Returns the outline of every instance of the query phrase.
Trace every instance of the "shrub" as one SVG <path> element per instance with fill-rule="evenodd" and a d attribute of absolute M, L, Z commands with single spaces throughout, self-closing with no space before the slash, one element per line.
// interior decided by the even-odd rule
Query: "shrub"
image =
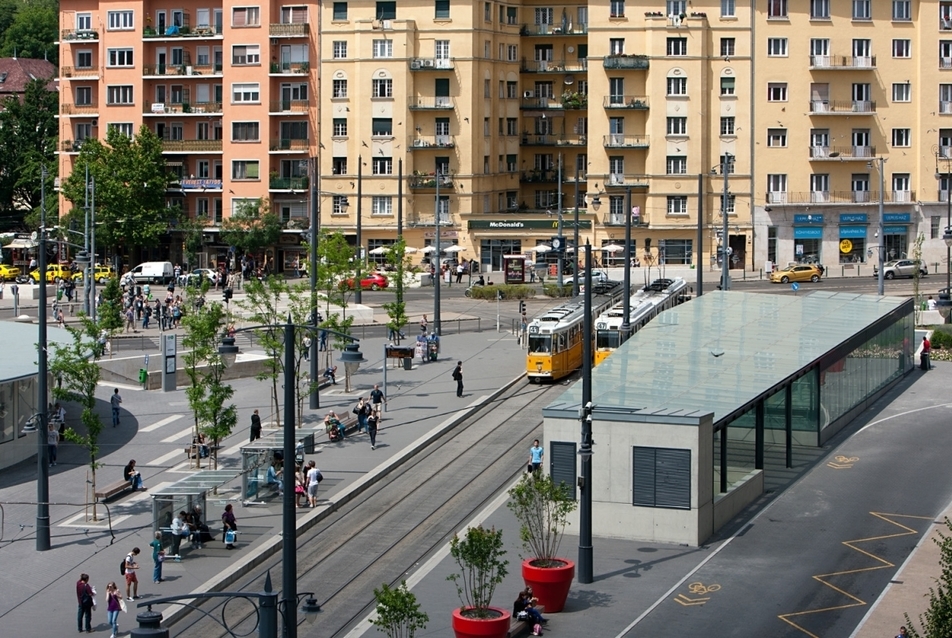
<path fill-rule="evenodd" d="M 930 341 L 933 347 L 944 349 L 952 349 L 952 333 L 943 329 L 936 329 L 933 333 Z"/>
<path fill-rule="evenodd" d="M 573 293 L 574 287 L 571 283 L 560 287 L 557 284 L 551 283 L 543 285 L 543 292 L 546 296 L 553 297 L 571 297 Z"/>
<path fill-rule="evenodd" d="M 531 286 L 518 284 L 501 284 L 503 285 L 481 286 L 474 287 L 470 289 L 471 297 L 475 299 L 492 300 L 496 299 L 497 292 L 502 291 L 502 300 L 517 299 L 528 299 L 534 295 L 534 291 Z"/>
<path fill-rule="evenodd" d="M 455 583 L 462 606 L 461 612 L 473 618 L 489 618 L 494 616 L 489 608 L 495 588 L 502 583 L 507 574 L 508 560 L 502 559 L 507 551 L 503 548 L 502 531 L 494 528 L 488 529 L 479 526 L 469 528 L 463 537 L 454 536 L 450 545 L 450 553 L 460 570 L 446 578 Z"/>

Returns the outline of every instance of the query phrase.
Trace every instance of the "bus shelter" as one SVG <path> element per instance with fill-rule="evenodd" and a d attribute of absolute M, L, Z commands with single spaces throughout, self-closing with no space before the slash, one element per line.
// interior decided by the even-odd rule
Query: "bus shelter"
<path fill-rule="evenodd" d="M 206 501 L 206 495 L 208 491 L 225 485 L 237 477 L 237 473 L 233 470 L 210 470 L 198 472 L 172 484 L 152 492 L 153 504 L 153 532 L 160 530 L 163 534 L 163 546 L 166 542 L 165 536 L 170 534 L 171 523 L 180 511 L 190 511 L 196 505 L 201 506 L 203 512 L 207 512 Z"/>
<path fill-rule="evenodd" d="M 284 438 L 283 431 L 277 430 L 268 434 L 247 445 L 241 447 L 242 471 L 242 483 L 241 488 L 242 500 L 246 505 L 255 502 L 260 502 L 263 496 L 268 496 L 267 475 L 269 467 L 276 462 L 283 465 Z M 296 431 L 295 463 L 303 466 L 306 454 L 313 454 L 315 450 L 315 441 L 317 436 L 324 433 L 323 427 L 319 429 L 304 429 Z"/>

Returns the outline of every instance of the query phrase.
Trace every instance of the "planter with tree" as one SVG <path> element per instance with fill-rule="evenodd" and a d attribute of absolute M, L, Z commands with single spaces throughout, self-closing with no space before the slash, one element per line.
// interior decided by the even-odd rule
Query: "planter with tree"
<path fill-rule="evenodd" d="M 533 594 L 544 607 L 546 612 L 558 612 L 563 609 L 575 571 L 575 562 L 558 556 L 559 548 L 568 516 L 577 506 L 569 487 L 562 482 L 557 483 L 549 476 L 540 472 L 525 475 L 509 492 L 508 506 L 521 524 L 520 535 L 524 549 L 530 556 L 522 561 L 522 573 L 525 584 L 533 588 Z"/>
<path fill-rule="evenodd" d="M 396 588 L 392 588 L 385 582 L 380 589 L 374 589 L 374 595 L 377 602 L 376 611 L 376 617 L 370 621 L 378 630 L 384 632 L 390 638 L 414 638 L 416 630 L 424 630 L 429 620 L 428 615 L 420 610 L 420 606 L 414 594 L 409 591 L 405 580 Z"/>
<path fill-rule="evenodd" d="M 487 529 L 480 526 L 469 528 L 463 537 L 454 536 L 449 551 L 461 570 L 447 578 L 455 583 L 462 607 L 453 610 L 452 625 L 456 638 L 505 638 L 508 633 L 511 615 L 507 610 L 490 606 L 494 590 L 503 580 L 507 574 L 508 561 L 503 559 L 506 552 L 503 548 L 502 531 L 494 528 Z"/>

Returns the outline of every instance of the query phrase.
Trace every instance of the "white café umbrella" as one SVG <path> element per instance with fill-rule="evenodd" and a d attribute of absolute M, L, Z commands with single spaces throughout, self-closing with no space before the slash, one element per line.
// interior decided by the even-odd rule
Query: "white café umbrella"
<path fill-rule="evenodd" d="M 429 254 L 433 252 L 436 250 L 434 246 L 427 246 L 422 249 L 419 251 L 425 254 Z"/>
<path fill-rule="evenodd" d="M 368 254 L 373 255 L 384 255 L 388 253 L 390 248 L 381 246 L 371 250 L 370 250 Z"/>
<path fill-rule="evenodd" d="M 614 253 L 625 250 L 623 249 L 625 248 L 619 245 L 610 243 L 602 246 L 601 250 L 605 252 Z"/>
<path fill-rule="evenodd" d="M 420 249 L 410 246 L 406 246 L 404 250 L 405 254 L 414 254 L 421 251 L 420 250 Z"/>
<path fill-rule="evenodd" d="M 528 249 L 530 251 L 542 254 L 546 253 L 552 250 L 552 247 L 546 244 L 539 244 L 535 246 Z"/>
<path fill-rule="evenodd" d="M 452 245 L 444 249 L 444 252 L 449 253 L 457 253 L 462 251 L 466 249 L 465 248 L 458 245 Z"/>

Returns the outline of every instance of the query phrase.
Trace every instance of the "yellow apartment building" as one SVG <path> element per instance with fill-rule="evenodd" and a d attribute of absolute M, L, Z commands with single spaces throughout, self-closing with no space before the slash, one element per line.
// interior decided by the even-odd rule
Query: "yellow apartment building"
<path fill-rule="evenodd" d="M 643 3 L 459 2 L 452 0 L 360 0 L 301 5 L 283 2 L 199 8 L 165 0 L 122 2 L 61 1 L 61 175 L 69 174 L 81 141 L 114 126 L 134 132 L 143 121 L 164 139 L 168 164 L 181 177 L 168 198 L 191 214 L 208 218 L 206 262 L 224 259 L 228 249 L 217 237 L 221 222 L 243 199 L 267 196 L 290 228 L 272 254 L 281 271 L 301 255 L 300 234 L 315 197 L 321 226 L 341 230 L 367 253 L 395 241 L 399 227 L 410 246 L 421 248 L 436 242 L 459 245 L 461 257 L 498 272 L 505 254 L 523 253 L 559 234 L 608 249 L 595 254 L 601 263 L 620 263 L 627 219 L 632 221 L 632 247 L 640 262 L 715 267 L 722 244 L 729 246 L 731 267 L 757 271 L 770 264 L 816 259 L 828 266 L 861 268 L 883 248 L 890 257 L 909 253 L 921 232 L 926 262 L 944 261 L 942 236 L 952 160 L 952 2 L 833 0 L 655 0 Z M 181 258 L 181 242 L 172 237 L 142 256 Z M 722 238 L 723 207 L 727 207 L 728 237 Z M 884 200 L 883 235 L 879 231 L 879 199 Z M 882 199 L 878 169 L 885 166 Z"/>

